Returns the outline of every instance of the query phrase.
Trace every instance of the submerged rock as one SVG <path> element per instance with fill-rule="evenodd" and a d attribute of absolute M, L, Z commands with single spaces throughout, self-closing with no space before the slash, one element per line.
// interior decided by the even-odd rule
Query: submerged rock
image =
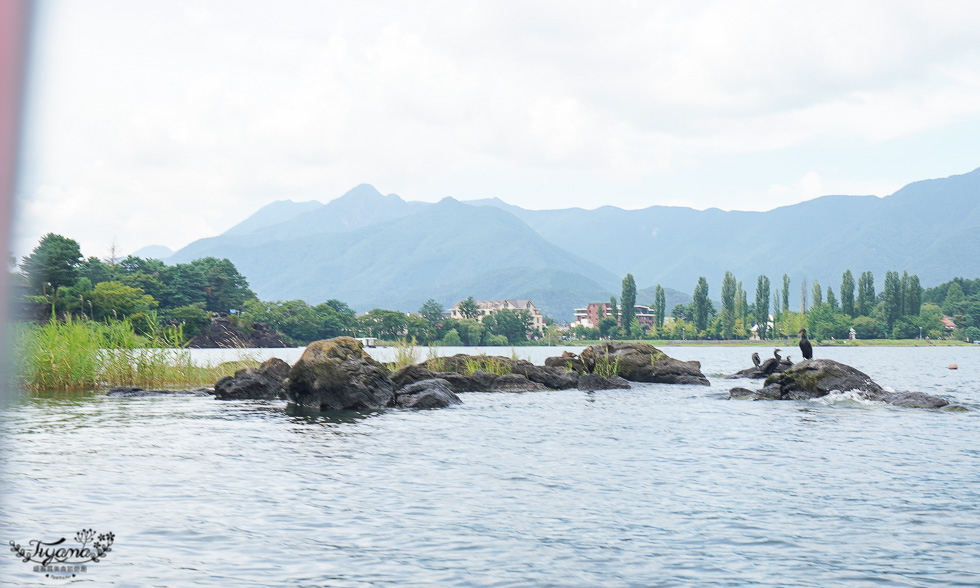
<path fill-rule="evenodd" d="M 584 349 L 580 357 L 588 372 L 601 374 L 605 372 L 620 376 L 629 381 L 672 384 L 711 385 L 700 369 L 700 361 L 681 361 L 670 357 L 653 346 L 642 342 L 627 342 L 611 341 Z"/>
<path fill-rule="evenodd" d="M 594 373 L 592 374 L 585 374 L 581 375 L 578 381 L 578 389 L 586 391 L 606 390 L 615 389 L 628 389 L 632 387 L 626 379 L 618 376 L 614 376 L 607 378 Z"/>
<path fill-rule="evenodd" d="M 409 409 L 426 409 L 441 408 L 462 403 L 458 396 L 451 390 L 448 382 L 444 379 L 434 378 L 419 381 L 408 385 L 396 392 L 395 402 L 398 407 Z"/>
<path fill-rule="evenodd" d="M 339 410 L 364 410 L 385 408 L 394 404 L 394 386 L 386 368 L 364 351 L 360 342 L 350 337 L 339 337 L 334 339 L 317 341 L 308 345 L 298 362 L 291 368 L 285 392 L 289 401 L 301 406 L 316 408 L 322 411 Z"/>
<path fill-rule="evenodd" d="M 733 388 L 730 392 L 730 398 L 735 399 L 770 400 L 796 400 L 822 397 L 834 392 L 852 392 L 867 400 L 883 402 L 897 406 L 928 408 L 941 408 L 950 404 L 945 399 L 918 392 L 886 392 L 866 374 L 850 366 L 828 359 L 813 359 L 800 362 L 783 372 L 770 376 L 761 390 L 753 391 L 743 388 Z"/>
<path fill-rule="evenodd" d="M 223 378 L 216 383 L 214 388 L 216 398 L 222 400 L 253 399 L 270 399 L 279 397 L 284 395 L 285 387 L 285 381 L 290 371 L 290 366 L 284 361 L 278 358 L 271 358 L 255 369 L 247 368 L 236 371 L 234 375 Z"/>

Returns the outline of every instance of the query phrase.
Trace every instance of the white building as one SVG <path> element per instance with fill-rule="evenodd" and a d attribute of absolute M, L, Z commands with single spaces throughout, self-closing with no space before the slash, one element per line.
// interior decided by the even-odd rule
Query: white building
<path fill-rule="evenodd" d="M 532 328 L 543 332 L 544 326 L 544 321 L 542 313 L 538 310 L 530 300 L 518 299 L 505 299 L 507 300 L 475 301 L 479 313 L 475 320 L 482 322 L 483 318 L 505 309 L 514 311 L 525 310 L 529 312 L 532 319 Z M 460 306 L 465 301 L 459 301 L 450 311 L 450 318 L 459 320 L 465 318 L 460 311 Z"/>

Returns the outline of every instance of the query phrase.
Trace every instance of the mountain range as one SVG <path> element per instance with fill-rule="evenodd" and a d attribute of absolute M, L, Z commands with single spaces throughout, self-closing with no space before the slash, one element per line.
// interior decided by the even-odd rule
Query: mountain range
<path fill-rule="evenodd" d="M 622 277 L 631 272 L 643 292 L 659 283 L 667 289 L 668 307 L 688 301 L 700 275 L 707 277 L 713 298 L 718 299 L 724 271 L 732 271 L 753 299 L 757 276 L 768 275 L 774 292 L 788 273 L 794 298 L 804 277 L 838 291 L 843 271 L 872 271 L 880 285 L 887 270 L 909 271 L 928 287 L 958 276 L 980 277 L 980 169 L 966 174 L 912 183 L 890 196 L 828 196 L 763 212 L 726 211 L 657 206 L 632 211 L 606 205 L 593 209 L 527 210 L 495 198 L 462 202 L 448 197 L 437 203 L 411 202 L 364 184 L 327 203 L 280 201 L 271 203 L 219 236 L 194 241 L 164 260 L 174 264 L 208 256 L 231 259 L 261 299 L 303 299 L 315 304 L 336 297 L 361 312 L 377 307 L 415 312 L 430 297 L 448 307 L 470 295 L 477 299 L 527 298 L 555 319 L 571 319 L 573 308 L 619 295 Z"/>

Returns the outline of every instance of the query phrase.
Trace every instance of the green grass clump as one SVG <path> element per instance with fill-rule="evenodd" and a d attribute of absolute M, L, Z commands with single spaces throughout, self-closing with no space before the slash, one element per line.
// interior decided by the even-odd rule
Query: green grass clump
<path fill-rule="evenodd" d="M 163 388 L 213 385 L 219 379 L 234 372 L 233 365 L 196 365 L 183 345 L 183 334 L 179 327 L 154 330 L 146 335 L 138 335 L 128 320 L 103 323 L 69 317 L 63 322 L 53 321 L 43 324 L 19 324 L 13 335 L 20 387 L 33 391 L 67 391 L 90 390 L 118 385 L 148 388 Z M 242 364 L 259 365 L 256 359 L 246 359 Z"/>
<path fill-rule="evenodd" d="M 406 338 L 395 342 L 396 354 L 395 361 L 387 363 L 387 367 L 392 371 L 396 371 L 418 363 L 417 348 L 417 340 L 413 337 L 410 343 Z"/>
<path fill-rule="evenodd" d="M 608 352 L 603 355 L 598 355 L 595 360 L 594 373 L 606 378 L 610 378 L 619 374 L 620 357 L 616 357 L 615 361 L 611 361 Z"/>
<path fill-rule="evenodd" d="M 481 355 L 479 356 L 470 356 L 464 360 L 465 375 L 471 375 L 478 370 L 497 375 L 503 375 L 512 373 L 511 367 L 506 363 L 497 358 Z"/>

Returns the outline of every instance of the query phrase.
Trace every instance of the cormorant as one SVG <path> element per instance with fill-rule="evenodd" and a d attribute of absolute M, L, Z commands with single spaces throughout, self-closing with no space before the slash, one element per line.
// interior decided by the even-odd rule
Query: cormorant
<path fill-rule="evenodd" d="M 805 329 L 801 329 L 799 332 L 801 339 L 799 343 L 800 348 L 803 356 L 805 360 L 812 359 L 813 355 L 812 346 L 810 342 L 807 338 Z"/>
<path fill-rule="evenodd" d="M 760 366 L 760 370 L 764 373 L 768 375 L 772 374 L 776 369 L 781 361 L 781 357 L 779 354 L 780 349 L 775 349 L 773 353 L 774 357 L 767 360 Z"/>
<path fill-rule="evenodd" d="M 756 368 L 760 367 L 761 363 L 760 357 L 758 353 L 754 352 L 751 356 L 753 363 Z"/>

